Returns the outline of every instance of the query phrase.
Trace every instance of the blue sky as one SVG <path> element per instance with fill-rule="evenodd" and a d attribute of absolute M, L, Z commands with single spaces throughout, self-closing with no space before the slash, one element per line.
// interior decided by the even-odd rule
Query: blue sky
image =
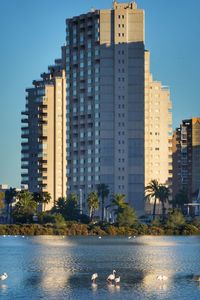
<path fill-rule="evenodd" d="M 0 183 L 6 183 L 12 186 L 20 186 L 20 137 L 21 117 L 20 112 L 24 109 L 25 101 L 25 89 L 30 86 L 33 80 L 39 78 L 40 73 L 44 72 L 54 59 L 60 56 L 60 47 L 65 41 L 65 19 L 89 11 L 92 7 L 99 8 L 110 8 L 112 0 L 73 0 L 0 0 L 0 26 L 1 30 L 0 51 L 0 112 Z M 170 87 L 173 104 L 173 127 L 177 127 L 182 119 L 200 115 L 200 91 L 199 87 L 200 77 L 200 62 L 199 58 L 200 40 L 200 0 L 137 0 L 138 7 L 145 10 L 146 22 L 146 47 L 151 53 L 151 69 L 154 79 L 162 81 L 166 85 Z"/>

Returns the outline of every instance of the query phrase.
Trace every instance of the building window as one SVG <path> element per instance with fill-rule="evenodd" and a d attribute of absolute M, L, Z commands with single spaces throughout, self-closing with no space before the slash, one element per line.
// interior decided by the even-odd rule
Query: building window
<path fill-rule="evenodd" d="M 80 52 L 80 59 L 84 59 L 84 51 L 82 49 Z"/>

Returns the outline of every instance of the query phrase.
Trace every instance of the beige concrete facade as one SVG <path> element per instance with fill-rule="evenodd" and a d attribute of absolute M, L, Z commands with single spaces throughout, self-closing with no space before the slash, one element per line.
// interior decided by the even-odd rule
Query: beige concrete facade
<path fill-rule="evenodd" d="M 162 86 L 162 83 L 157 81 L 153 81 L 150 69 L 150 54 L 147 50 L 145 53 L 145 187 L 152 179 L 156 179 L 159 183 L 164 184 L 171 187 L 172 175 L 172 103 L 170 99 L 170 92 L 168 88 Z M 151 206 L 146 205 L 146 211 L 149 212 L 151 211 Z M 158 214 L 159 212 L 159 205 L 158 207 Z"/>
<path fill-rule="evenodd" d="M 33 82 L 34 87 L 26 90 L 27 94 L 26 101 L 26 110 L 21 114 L 26 116 L 21 121 L 27 125 L 22 127 L 22 136 L 23 140 L 22 145 L 22 159 L 21 157 L 23 171 L 22 176 L 22 184 L 28 184 L 28 189 L 32 192 L 49 192 L 52 198 L 50 203 L 44 207 L 46 210 L 50 209 L 58 198 L 66 196 L 66 79 L 64 67 L 62 60 L 57 60 L 55 66 L 49 66 L 49 72 L 41 75 L 42 79 L 38 81 Z M 65 49 L 63 49 L 63 54 L 65 53 Z"/>

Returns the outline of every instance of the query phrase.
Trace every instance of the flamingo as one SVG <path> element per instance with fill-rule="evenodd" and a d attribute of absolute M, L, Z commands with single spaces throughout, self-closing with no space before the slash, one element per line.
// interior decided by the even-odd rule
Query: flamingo
<path fill-rule="evenodd" d="M 117 278 L 116 276 L 114 280 L 116 285 L 119 285 L 120 283 L 120 276 L 117 276 Z"/>
<path fill-rule="evenodd" d="M 115 280 L 115 276 L 116 272 L 117 271 L 113 270 L 113 273 L 108 276 L 107 279 L 108 282 L 113 282 Z"/>
<path fill-rule="evenodd" d="M 195 281 L 196 281 L 200 282 L 200 275 L 193 275 L 192 279 Z"/>
<path fill-rule="evenodd" d="M 94 273 L 93 275 L 92 273 L 91 280 L 94 284 L 95 283 L 97 278 L 98 278 L 98 274 L 96 273 Z"/>
<path fill-rule="evenodd" d="M 157 275 L 157 280 L 161 281 L 165 281 L 169 278 L 167 276 L 163 275 L 159 275 L 158 277 Z"/>
<path fill-rule="evenodd" d="M 2 280 L 2 281 L 7 279 L 8 277 L 7 273 L 2 273 L 4 274 L 0 275 L 0 280 Z"/>

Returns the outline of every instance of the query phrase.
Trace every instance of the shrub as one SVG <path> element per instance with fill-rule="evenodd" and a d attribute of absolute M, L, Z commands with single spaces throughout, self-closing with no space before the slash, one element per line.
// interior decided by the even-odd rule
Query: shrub
<path fill-rule="evenodd" d="M 169 211 L 169 214 L 166 221 L 166 225 L 167 227 L 177 229 L 184 225 L 186 221 L 182 213 L 179 209 L 171 209 L 173 210 Z"/>
<path fill-rule="evenodd" d="M 136 229 L 138 234 L 141 235 L 149 234 L 148 233 L 148 226 L 145 224 L 140 224 L 140 223 L 134 228 Z"/>
<path fill-rule="evenodd" d="M 163 235 L 164 233 L 164 232 L 163 228 L 155 226 L 149 226 L 148 230 L 148 234 L 153 235 Z"/>
<path fill-rule="evenodd" d="M 200 229 L 195 226 L 191 224 L 187 224 L 182 228 L 182 232 L 180 232 L 184 235 L 191 235 L 200 234 Z"/>

